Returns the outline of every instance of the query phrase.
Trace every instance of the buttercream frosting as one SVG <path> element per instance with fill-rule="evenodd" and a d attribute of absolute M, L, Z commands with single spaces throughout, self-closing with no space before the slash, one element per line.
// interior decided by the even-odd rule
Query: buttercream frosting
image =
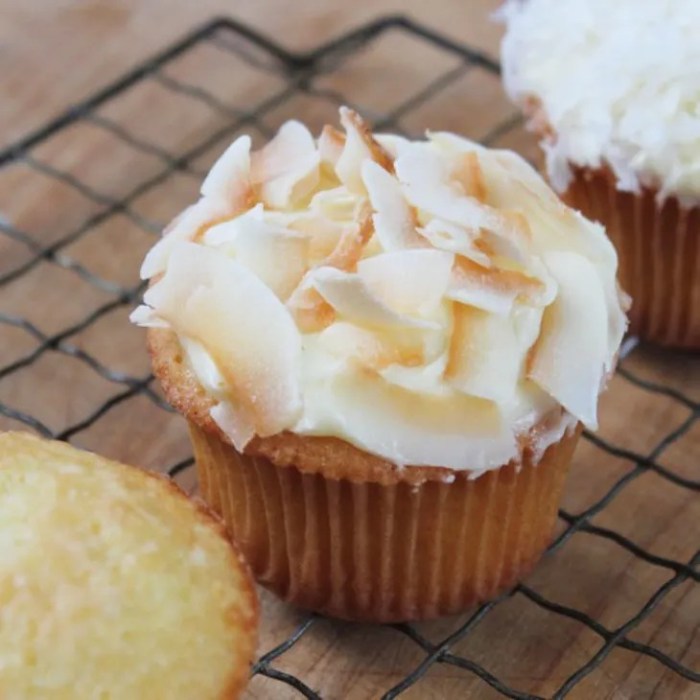
<path fill-rule="evenodd" d="M 504 86 L 512 99 L 530 109 L 537 104 L 535 120 L 545 123 L 548 135 L 543 142 L 550 181 L 559 190 L 565 190 L 571 178 L 570 164 L 594 168 L 609 166 L 616 176 L 618 189 L 637 192 L 642 184 L 659 190 L 659 196 L 675 195 L 685 203 L 697 203 L 700 193 L 700 47 L 696 30 L 700 23 L 700 4 L 695 0 L 642 1 L 636 0 L 579 0 L 570 3 L 557 0 L 508 0 L 499 13 L 507 25 L 502 52 Z"/>
<path fill-rule="evenodd" d="M 303 435 L 336 436 L 398 465 L 440 466 L 479 474 L 519 458 L 526 443 L 538 454 L 579 421 L 595 428 L 597 397 L 612 369 L 626 323 L 616 282 L 616 255 L 602 228 L 563 205 L 531 167 L 513 152 L 489 150 L 449 133 L 430 133 L 421 141 L 372 134 L 356 113 L 341 108 L 343 132 L 327 126 L 317 140 L 298 121 L 287 122 L 267 145 L 255 152 L 245 135 L 234 142 L 215 164 L 202 186 L 201 198 L 176 219 L 143 261 L 142 276 L 152 282 L 132 321 L 174 331 L 197 378 L 214 402 L 212 418 L 240 451 L 255 435 L 265 437 L 287 430 Z"/>

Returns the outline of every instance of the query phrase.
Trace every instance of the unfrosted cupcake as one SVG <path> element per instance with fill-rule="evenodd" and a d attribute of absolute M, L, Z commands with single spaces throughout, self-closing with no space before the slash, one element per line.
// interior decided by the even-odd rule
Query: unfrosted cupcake
<path fill-rule="evenodd" d="M 659 344 L 700 349 L 700 70 L 700 44 L 696 39 L 700 20 L 700 4 L 695 0 L 670 0 L 662 2 L 631 0 L 579 0 L 573 4 L 556 0 L 510 0 L 501 11 L 508 27 L 502 46 L 505 90 L 521 105 L 542 140 L 550 182 L 567 203 L 604 224 L 620 256 L 620 281 L 633 300 L 630 318 L 632 332 Z"/>
<path fill-rule="evenodd" d="M 581 422 L 595 428 L 597 397 L 613 367 L 626 322 L 616 285 L 616 255 L 602 228 L 564 206 L 531 168 L 514 153 L 488 150 L 450 133 L 431 133 L 425 142 L 372 134 L 355 112 L 340 109 L 345 134 L 327 126 L 317 141 L 301 123 L 288 121 L 261 151 L 252 152 L 248 136 L 235 141 L 211 170 L 202 187 L 202 199 L 184 212 L 147 256 L 141 273 L 153 283 L 132 320 L 148 327 L 153 366 L 170 402 L 188 419 L 204 497 L 227 520 L 259 581 L 295 604 L 346 618 L 384 621 L 424 618 L 458 611 L 498 593 L 531 569 L 550 539 L 562 487 Z"/>
<path fill-rule="evenodd" d="M 249 571 L 218 520 L 203 505 L 193 503 L 176 485 L 162 477 L 78 450 L 65 443 L 43 440 L 26 433 L 0 433 L 0 695 L 8 700 L 94 700 L 99 697 L 129 700 L 236 700 L 246 683 L 256 643 L 257 604 Z"/>

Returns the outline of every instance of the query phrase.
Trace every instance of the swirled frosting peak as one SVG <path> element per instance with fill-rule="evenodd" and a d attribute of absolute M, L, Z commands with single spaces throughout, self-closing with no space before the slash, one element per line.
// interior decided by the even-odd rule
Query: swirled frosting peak
<path fill-rule="evenodd" d="M 168 328 L 176 334 L 196 376 L 215 402 L 212 417 L 239 450 L 252 439 L 290 430 L 302 435 L 336 436 L 399 465 L 444 466 L 477 474 L 519 458 L 525 444 L 541 451 L 578 420 L 595 428 L 597 398 L 613 365 L 626 323 L 616 283 L 616 255 L 602 228 L 564 206 L 524 160 L 511 152 L 489 150 L 450 133 L 429 133 L 423 142 L 372 134 L 355 112 L 340 109 L 343 132 L 327 126 L 316 140 L 301 123 L 290 121 L 258 152 L 246 136 L 235 141 L 214 166 L 202 186 L 200 199 L 176 219 L 143 261 L 142 275 L 153 282 L 132 319 L 140 325 Z"/>

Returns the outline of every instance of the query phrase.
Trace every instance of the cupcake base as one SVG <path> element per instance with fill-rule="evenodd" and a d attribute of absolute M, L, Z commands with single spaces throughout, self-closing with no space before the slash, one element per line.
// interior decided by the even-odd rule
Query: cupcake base
<path fill-rule="evenodd" d="M 634 299 L 629 314 L 631 333 L 660 345 L 690 349 L 700 349 L 700 207 L 684 208 L 675 197 L 668 197 L 661 205 L 656 202 L 656 190 L 645 188 L 639 193 L 617 191 L 615 175 L 608 169 L 573 168 L 573 180 L 562 198 L 565 203 L 579 210 L 586 216 L 603 224 L 619 255 L 619 279 L 622 287 Z"/>
<path fill-rule="evenodd" d="M 436 477 L 418 482 L 409 478 L 388 483 L 349 478 L 332 478 L 288 465 L 279 466 L 265 457 L 240 454 L 232 446 L 190 421 L 190 431 L 199 473 L 202 494 L 212 508 L 222 515 L 239 543 L 258 582 L 293 604 L 343 619 L 379 622 L 417 620 L 460 612 L 511 587 L 534 567 L 550 540 L 568 467 L 580 430 L 569 433 L 546 451 L 538 464 L 532 464 L 526 449 L 523 467 L 510 464 L 470 481 L 464 473 L 450 472 L 451 481 L 445 481 L 444 470 L 436 470 Z"/>

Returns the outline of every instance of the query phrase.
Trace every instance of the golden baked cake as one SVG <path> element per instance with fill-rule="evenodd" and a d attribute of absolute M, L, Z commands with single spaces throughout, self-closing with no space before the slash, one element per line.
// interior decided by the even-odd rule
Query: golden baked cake
<path fill-rule="evenodd" d="M 47 441 L 24 433 L 0 433 L 0 696 L 9 700 L 84 700 L 100 698 L 119 700 L 234 700 L 246 683 L 256 642 L 257 604 L 248 571 L 220 524 L 204 507 L 194 504 L 172 481 L 74 448 L 64 443 Z"/>
<path fill-rule="evenodd" d="M 700 6 L 697 0 L 670 0 L 662 2 L 631 0 L 578 0 L 573 4 L 552 0 L 509 0 L 501 11 L 508 28 L 502 46 L 504 85 L 514 101 L 521 105 L 543 145 L 549 180 L 567 203 L 604 225 L 620 256 L 620 283 L 634 300 L 630 313 L 631 333 L 666 346 L 700 349 L 700 96 L 697 66 L 700 61 L 700 45 L 697 40 Z"/>
<path fill-rule="evenodd" d="M 491 151 L 450 133 L 431 133 L 421 141 L 373 133 L 355 112 L 340 110 L 343 131 L 327 126 L 316 140 L 300 122 L 289 122 L 258 152 L 245 135 L 232 143 L 202 184 L 201 199 L 177 218 L 145 259 L 141 274 L 152 283 L 132 320 L 147 327 L 153 366 L 170 403 L 188 419 L 204 497 L 228 521 L 259 582 L 300 606 L 351 619 L 406 620 L 455 612 L 495 595 L 529 572 L 548 543 L 571 455 L 583 423 L 594 429 L 598 395 L 612 370 L 626 323 L 616 279 L 616 255 L 602 228 L 567 208 L 523 160 L 511 152 Z"/>

